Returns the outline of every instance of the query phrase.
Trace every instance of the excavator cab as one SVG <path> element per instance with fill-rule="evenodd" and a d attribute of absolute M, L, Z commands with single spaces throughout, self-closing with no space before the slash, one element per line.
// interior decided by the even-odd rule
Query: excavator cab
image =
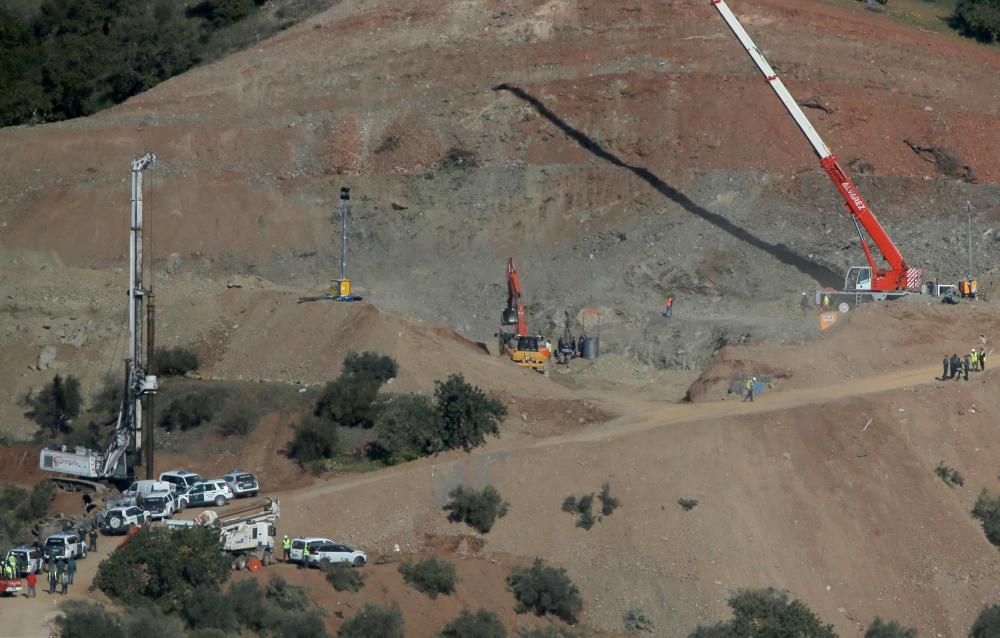
<path fill-rule="evenodd" d="M 845 291 L 867 291 L 871 290 L 872 278 L 872 269 L 869 267 L 851 267 L 848 272 L 845 281 Z"/>
<path fill-rule="evenodd" d="M 501 325 L 516 325 L 518 321 L 517 312 L 516 308 L 508 306 L 501 310 L 501 317 L 500 321 Z"/>

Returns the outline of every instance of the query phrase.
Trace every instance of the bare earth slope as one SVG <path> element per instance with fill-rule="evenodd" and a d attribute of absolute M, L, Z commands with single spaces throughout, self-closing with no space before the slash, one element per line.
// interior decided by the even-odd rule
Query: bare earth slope
<path fill-rule="evenodd" d="M 351 271 L 360 292 L 380 307 L 445 323 L 479 341 L 489 341 L 503 297 L 503 262 L 511 254 L 521 267 L 532 327 L 551 335 L 566 308 L 601 307 L 604 347 L 660 365 L 701 366 L 717 348 L 747 336 L 803 335 L 790 320 L 798 291 L 831 280 L 862 256 L 837 196 L 798 132 L 707 0 L 623 4 L 581 0 L 398 3 L 372 0 L 344 3 L 245 52 L 181 76 L 98 116 L 53 126 L 0 130 L 0 241 L 9 254 L 36 253 L 55 264 L 104 269 L 125 263 L 128 160 L 150 149 L 162 162 L 146 179 L 158 271 L 219 278 L 253 274 L 301 290 L 324 286 L 336 271 L 337 246 L 328 222 L 337 186 L 352 185 L 355 195 Z M 984 286 L 997 267 L 997 145 L 991 142 L 998 114 L 1000 55 L 988 48 L 896 24 L 883 16 L 794 0 L 764 0 L 733 5 L 800 100 L 813 100 L 831 112 L 808 109 L 819 130 L 845 163 L 871 165 L 857 178 L 906 256 L 933 278 L 955 279 L 966 270 L 963 204 L 971 200 L 977 213 L 974 253 Z M 949 149 L 978 176 L 976 186 L 946 176 L 906 147 L 906 140 Z M 653 313 L 668 292 L 678 297 L 677 330 L 662 330 Z"/>

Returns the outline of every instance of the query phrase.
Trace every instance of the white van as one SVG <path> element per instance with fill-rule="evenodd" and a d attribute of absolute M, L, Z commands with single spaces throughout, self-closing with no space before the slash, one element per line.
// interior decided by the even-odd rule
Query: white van
<path fill-rule="evenodd" d="M 184 492 L 196 483 L 203 480 L 201 476 L 190 471 L 184 470 L 171 470 L 160 474 L 159 480 L 169 482 L 172 486 L 171 490 L 176 494 Z"/>
<path fill-rule="evenodd" d="M 123 491 L 123 497 L 127 499 L 136 499 L 141 496 L 145 496 L 153 492 L 171 491 L 171 484 L 165 481 L 151 480 L 140 480 L 132 483 L 127 490 Z"/>

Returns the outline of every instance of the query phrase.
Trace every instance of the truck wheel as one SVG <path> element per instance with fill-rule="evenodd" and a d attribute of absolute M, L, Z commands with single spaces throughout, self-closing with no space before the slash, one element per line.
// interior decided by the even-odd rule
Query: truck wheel
<path fill-rule="evenodd" d="M 356 567 L 360 567 L 364 566 L 365 562 L 365 559 L 359 556 L 354 559 L 353 564 Z"/>
<path fill-rule="evenodd" d="M 242 571 L 246 569 L 248 560 L 245 555 L 240 555 L 236 560 L 236 567 L 237 571 Z"/>
<path fill-rule="evenodd" d="M 80 555 L 80 558 L 83 559 L 87 557 L 87 552 L 86 548 L 83 548 Z"/>

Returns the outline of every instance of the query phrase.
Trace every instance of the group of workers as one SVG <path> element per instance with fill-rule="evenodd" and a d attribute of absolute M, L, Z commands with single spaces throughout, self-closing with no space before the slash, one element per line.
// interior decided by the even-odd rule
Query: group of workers
<path fill-rule="evenodd" d="M 945 355 L 943 362 L 943 372 L 941 380 L 957 380 L 961 378 L 968 382 L 969 371 L 984 371 L 987 354 L 985 349 L 980 349 L 972 348 L 970 352 L 963 357 L 959 357 L 956 352 L 949 356 Z"/>

